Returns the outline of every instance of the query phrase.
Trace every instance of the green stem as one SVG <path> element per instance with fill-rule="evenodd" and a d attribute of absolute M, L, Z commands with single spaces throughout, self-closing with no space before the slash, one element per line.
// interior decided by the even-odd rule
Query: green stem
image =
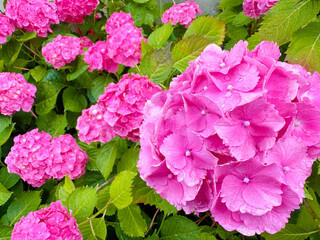
<path fill-rule="evenodd" d="M 166 217 L 166 214 L 164 214 L 164 215 L 161 222 L 160 226 L 158 230 L 157 234 L 158 236 L 163 225 L 164 221 Z"/>
<path fill-rule="evenodd" d="M 80 226 L 87 223 L 89 221 L 90 221 L 95 218 L 106 210 L 109 205 L 110 205 L 111 201 L 109 200 L 105 206 L 100 210 L 92 216 L 86 220 L 78 224 L 78 226 Z"/>

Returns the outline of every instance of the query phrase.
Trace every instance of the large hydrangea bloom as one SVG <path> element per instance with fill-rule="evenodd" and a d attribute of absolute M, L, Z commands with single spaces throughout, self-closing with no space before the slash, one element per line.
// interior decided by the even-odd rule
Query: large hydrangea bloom
<path fill-rule="evenodd" d="M 197 3 L 196 3 L 192 1 L 187 1 L 182 3 L 173 5 L 173 6 L 165 11 L 161 19 L 164 24 L 171 22 L 172 25 L 176 25 L 178 23 L 187 27 L 191 24 L 196 15 L 197 14 L 201 15 L 202 13 Z"/>
<path fill-rule="evenodd" d="M 126 74 L 117 84 L 113 83 L 109 84 L 105 89 L 105 93 L 99 96 L 98 104 L 92 106 L 88 109 L 83 110 L 82 115 L 78 119 L 77 124 L 77 128 L 79 131 L 79 139 L 89 144 L 90 142 L 95 141 L 107 142 L 112 138 L 116 136 L 130 139 L 137 142 L 140 138 L 139 128 L 142 122 L 143 110 L 145 104 L 153 95 L 161 90 L 161 88 L 147 79 L 147 77 L 143 77 L 138 74 Z"/>
<path fill-rule="evenodd" d="M 81 45 L 79 38 L 74 37 L 64 36 L 58 35 L 57 37 L 52 40 L 52 42 L 47 43 L 42 49 L 42 54 L 45 58 L 46 61 L 52 64 L 54 68 L 58 68 L 62 67 L 76 59 L 76 57 L 80 54 L 82 50 Z"/>
<path fill-rule="evenodd" d="M 58 24 L 59 22 L 58 16 L 56 12 L 56 5 L 52 1 L 46 0 L 9 0 L 6 5 L 5 14 L 11 19 L 12 19 L 16 27 L 24 29 L 31 32 L 34 31 L 36 32 L 38 36 L 45 37 L 47 36 L 47 31 L 52 32 L 52 29 L 50 28 L 50 24 Z"/>
<path fill-rule="evenodd" d="M 247 50 L 247 42 L 239 41 L 229 52 L 214 44 L 208 46 L 196 60 L 190 62 L 185 72 L 173 79 L 169 91 L 155 94 L 146 105 L 144 112 L 144 121 L 141 127 L 141 150 L 138 166 L 141 177 L 164 198 L 187 213 L 195 211 L 197 213 L 209 210 L 216 221 L 229 231 L 235 230 L 249 236 L 266 231 L 272 234 L 284 227 L 292 211 L 298 208 L 304 197 L 304 182 L 310 174 L 313 161 L 320 156 L 320 107 L 317 93 L 320 89 L 318 82 L 320 78 L 318 73 L 310 74 L 300 66 L 277 61 L 281 54 L 277 45 L 271 42 L 262 42 L 252 51 Z"/>
<path fill-rule="evenodd" d="M 71 22 L 81 24 L 84 22 L 84 17 L 92 14 L 93 10 L 95 10 L 99 4 L 99 0 L 55 0 L 55 3 L 57 7 L 57 13 L 59 17 L 60 20 L 66 22 Z"/>
<path fill-rule="evenodd" d="M 2 44 L 6 42 L 7 41 L 6 37 L 9 36 L 11 36 L 14 31 L 15 31 L 15 27 L 13 23 L 9 17 L 5 15 L 1 14 L 0 15 L 0 44 Z"/>
<path fill-rule="evenodd" d="M 0 113 L 4 115 L 8 115 L 10 116 L 14 113 L 21 110 L 21 109 L 26 112 L 30 112 L 34 101 L 35 94 L 37 89 L 33 84 L 27 83 L 23 76 L 24 75 L 13 73 L 4 72 L 0 74 Z"/>
<path fill-rule="evenodd" d="M 72 216 L 71 209 L 69 212 L 66 207 L 62 205 L 60 200 L 51 203 L 49 207 L 44 207 L 43 209 L 33 212 L 31 212 L 26 216 L 21 217 L 20 221 L 14 225 L 11 240 L 18 240 L 25 239 L 42 240 L 67 239 L 82 240 L 83 238 L 81 233 L 78 228 L 78 225 L 75 218 Z"/>
<path fill-rule="evenodd" d="M 244 0 L 243 5 L 243 13 L 249 17 L 252 18 L 258 18 L 270 10 L 270 8 L 274 6 L 276 2 L 280 1 L 278 0 Z"/>
<path fill-rule="evenodd" d="M 61 180 L 66 174 L 72 179 L 79 177 L 85 172 L 85 166 L 88 161 L 87 154 L 79 148 L 74 139 L 71 135 L 62 135 L 51 140 L 51 135 L 44 132 L 38 132 L 38 128 L 33 130 L 23 135 L 19 135 L 14 138 L 14 144 L 5 160 L 9 172 L 18 174 L 25 181 L 35 187 L 39 187 L 44 184 L 46 180 L 52 177 Z"/>
<path fill-rule="evenodd" d="M 113 32 L 117 31 L 123 26 L 127 24 L 134 26 L 134 22 L 132 18 L 130 13 L 125 13 L 121 11 L 119 12 L 114 12 L 108 19 L 105 26 L 105 29 L 108 34 L 112 34 Z"/>

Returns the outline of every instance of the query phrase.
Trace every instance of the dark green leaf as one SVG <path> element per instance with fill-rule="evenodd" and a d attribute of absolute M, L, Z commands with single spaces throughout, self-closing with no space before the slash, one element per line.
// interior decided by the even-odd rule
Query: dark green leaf
<path fill-rule="evenodd" d="M 7 213 L 7 217 L 9 221 L 11 226 L 14 224 L 19 221 L 22 216 L 26 216 L 29 212 L 34 211 L 36 211 L 41 202 L 40 193 L 39 191 L 27 191 L 29 192 L 24 192 L 20 194 L 17 198 L 16 197 L 10 205 L 9 205 Z"/>
<path fill-rule="evenodd" d="M 67 79 L 68 81 L 72 81 L 76 79 L 88 69 L 90 65 L 86 64 L 82 59 L 79 59 L 78 62 L 77 66 L 74 72 L 70 73 L 67 75 Z"/>
<path fill-rule="evenodd" d="M 19 180 L 20 179 L 19 175 L 11 173 L 8 173 L 7 169 L 6 167 L 2 167 L 0 170 L 0 182 L 5 188 L 9 189 L 15 185 Z"/>
<path fill-rule="evenodd" d="M 173 31 L 173 28 L 170 22 L 152 32 L 148 38 L 148 44 L 149 44 L 154 47 L 160 47 L 168 40 L 171 35 Z"/>
<path fill-rule="evenodd" d="M 9 116 L 1 115 L 0 113 L 0 132 L 1 132 L 6 128 L 12 123 L 12 118 Z"/>
<path fill-rule="evenodd" d="M 36 37 L 36 35 L 37 37 L 36 32 L 25 32 L 23 36 L 21 38 L 17 39 L 18 41 L 22 42 L 27 41 Z"/>
<path fill-rule="evenodd" d="M 106 186 L 98 192 L 97 196 L 98 198 L 96 206 L 98 210 L 100 210 L 108 203 L 110 199 L 110 195 L 109 190 L 110 192 L 110 186 Z M 115 214 L 117 209 L 116 208 L 113 203 L 109 203 L 109 204 L 106 210 L 106 214 L 107 216 L 111 216 Z"/>
<path fill-rule="evenodd" d="M 37 66 L 33 69 L 30 70 L 31 75 L 35 80 L 37 82 L 41 81 L 45 75 L 46 75 L 47 71 L 46 67 L 42 66 L 43 65 L 39 65 Z"/>
<path fill-rule="evenodd" d="M 75 88 L 71 87 L 69 87 L 63 91 L 62 99 L 63 99 L 64 108 L 67 110 L 74 112 L 80 112 L 87 107 L 88 102 L 87 101 L 86 97 L 82 94 Z"/>
<path fill-rule="evenodd" d="M 11 227 L 6 226 L 2 225 L 0 225 L 0 240 L 9 240 L 11 239 L 11 235 L 13 228 Z"/>
<path fill-rule="evenodd" d="M 140 207 L 137 205 L 129 205 L 128 207 L 121 209 L 118 210 L 118 218 L 120 222 L 120 226 L 124 233 L 132 237 L 143 237 L 145 232 L 147 231 L 147 226 L 146 222 L 142 216 L 141 213 Z"/>
<path fill-rule="evenodd" d="M 58 114 L 57 115 L 54 111 L 50 111 L 48 114 L 39 116 L 36 121 L 37 126 L 39 130 L 40 131 L 44 131 L 48 133 L 52 136 L 57 136 L 65 134 L 65 129 L 67 126 L 67 120 L 66 115 Z"/>
<path fill-rule="evenodd" d="M 6 127 L 3 131 L 0 132 L 0 146 L 2 146 L 9 138 L 14 127 L 15 123 L 11 123 L 10 125 Z"/>
<path fill-rule="evenodd" d="M 0 54 L 1 59 L 5 60 L 4 61 L 4 65 L 9 65 L 13 63 L 17 58 L 19 54 L 21 48 L 21 44 L 14 38 L 11 38 L 11 40 L 3 44 L 2 47 Z"/>
<path fill-rule="evenodd" d="M 98 97 L 105 92 L 105 87 L 109 84 L 115 80 L 109 76 L 108 78 L 104 76 L 100 76 L 93 81 L 93 86 L 91 90 L 91 92 L 93 96 L 96 101 L 100 98 Z"/>

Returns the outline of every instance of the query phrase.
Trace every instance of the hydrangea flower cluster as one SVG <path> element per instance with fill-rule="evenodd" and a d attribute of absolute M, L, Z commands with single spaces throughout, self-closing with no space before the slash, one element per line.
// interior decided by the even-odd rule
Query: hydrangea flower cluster
<path fill-rule="evenodd" d="M 0 13 L 0 44 L 2 44 L 6 42 L 7 41 L 6 37 L 9 36 L 11 36 L 14 31 L 15 31 L 15 27 L 10 18 L 5 15 L 4 15 Z"/>
<path fill-rule="evenodd" d="M 183 209 L 186 213 L 210 211 L 215 220 L 229 231 L 236 230 L 245 235 L 259 234 L 265 231 L 272 234 L 284 227 L 292 211 L 298 208 L 304 197 L 304 182 L 311 173 L 311 166 L 314 160 L 320 156 L 320 99 L 318 93 L 320 89 L 320 76 L 317 72 L 312 75 L 298 65 L 293 65 L 278 61 L 281 54 L 277 45 L 271 42 L 262 42 L 252 51 L 247 50 L 247 42 L 240 41 L 229 51 L 223 50 L 215 44 L 209 45 L 196 60 L 192 61 L 185 72 L 173 79 L 169 91 L 155 94 L 144 109 L 144 121 L 140 129 L 141 149 L 138 166 L 141 177 L 164 198 L 179 209 Z"/>
<path fill-rule="evenodd" d="M 262 15 L 269 11 L 279 0 L 244 0 L 243 5 L 243 13 L 249 17 L 252 18 L 259 18 L 261 14 Z"/>
<path fill-rule="evenodd" d="M 99 0 L 55 0 L 55 3 L 57 7 L 57 13 L 58 15 L 60 20 L 66 22 L 71 22 L 81 24 L 84 22 L 84 17 L 87 15 L 91 15 L 94 9 L 95 10 L 99 4 Z"/>
<path fill-rule="evenodd" d="M 172 7 L 166 10 L 163 14 L 161 19 L 164 24 L 171 22 L 172 25 L 176 25 L 178 23 L 185 26 L 187 29 L 189 26 L 193 21 L 196 17 L 196 14 L 202 15 L 202 11 L 200 9 L 198 4 L 192 1 L 187 1 L 182 3 L 173 5 Z"/>
<path fill-rule="evenodd" d="M 46 61 L 52 64 L 54 68 L 58 68 L 62 67 L 76 59 L 77 56 L 81 53 L 83 53 L 83 48 L 81 47 L 81 43 L 79 38 L 66 36 L 61 36 L 60 33 L 57 37 L 52 40 L 52 42 L 47 43 L 42 49 L 42 54 L 45 58 Z"/>
<path fill-rule="evenodd" d="M 123 26 L 127 24 L 133 26 L 134 26 L 134 22 L 132 18 L 130 13 L 125 13 L 121 11 L 118 13 L 119 12 L 114 12 L 107 21 L 106 26 L 105 24 L 105 29 L 108 34 L 112 34 L 113 32 L 117 31 Z"/>
<path fill-rule="evenodd" d="M 23 135 L 19 135 L 14 138 L 14 144 L 5 160 L 9 172 L 18 174 L 25 181 L 35 187 L 39 187 L 44 184 L 46 180 L 52 177 L 61 180 L 66 174 L 72 179 L 78 178 L 85 173 L 85 166 L 88 161 L 87 153 L 80 149 L 75 140 L 72 136 L 68 134 L 59 136 L 52 139 L 50 134 L 43 132 L 38 132 L 38 128 L 31 131 Z"/>
<path fill-rule="evenodd" d="M 14 113 L 21 110 L 21 109 L 26 112 L 30 112 L 34 101 L 35 94 L 37 89 L 33 84 L 27 83 L 22 74 L 16 73 L 2 72 L 0 75 L 0 113 L 4 115 L 8 115 L 10 116 Z"/>
<path fill-rule="evenodd" d="M 34 31 L 36 32 L 38 36 L 45 37 L 47 36 L 47 31 L 52 32 L 52 29 L 50 28 L 50 24 L 58 24 L 59 22 L 58 16 L 56 12 L 56 5 L 52 1 L 46 0 L 9 0 L 6 5 L 5 12 L 6 16 L 10 18 L 18 28 L 21 28 L 31 32 Z"/>
<path fill-rule="evenodd" d="M 26 217 L 23 216 L 18 223 L 15 224 L 12 234 L 11 240 L 29 239 L 40 240 L 67 239 L 83 240 L 82 235 L 78 228 L 78 225 L 75 218 L 72 215 L 71 210 L 68 212 L 67 208 L 61 204 L 60 200 L 51 203 L 49 207 L 44 207 L 43 209 L 33 212 L 28 213 Z"/>
<path fill-rule="evenodd" d="M 147 77 L 143 77 L 138 74 L 125 74 L 121 80 L 117 84 L 113 83 L 109 84 L 105 89 L 105 93 L 99 96 L 98 103 L 82 111 L 82 115 L 78 118 L 76 127 L 79 131 L 78 135 L 80 140 L 89 144 L 94 141 L 107 142 L 114 137 L 117 136 L 130 139 L 133 141 L 138 142 L 140 138 L 139 128 L 142 122 L 143 110 L 145 103 L 156 93 L 161 91 L 161 88 L 157 85 L 149 81 Z"/>

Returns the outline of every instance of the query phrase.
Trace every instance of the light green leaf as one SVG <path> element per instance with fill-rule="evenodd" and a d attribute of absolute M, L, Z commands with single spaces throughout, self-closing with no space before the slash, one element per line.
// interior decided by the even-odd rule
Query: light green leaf
<path fill-rule="evenodd" d="M 219 5 L 218 7 L 219 9 L 230 8 L 240 5 L 243 3 L 243 0 L 221 0 Z"/>
<path fill-rule="evenodd" d="M 6 128 L 12 123 L 12 118 L 9 116 L 1 115 L 0 113 L 0 132 L 1 132 Z"/>
<path fill-rule="evenodd" d="M 146 195 L 146 199 L 145 204 L 153 205 L 160 209 L 162 211 L 163 211 L 168 215 L 177 213 L 178 211 L 175 206 L 171 205 L 166 199 L 161 198 L 159 194 L 155 193 L 154 190 L 153 190 Z"/>
<path fill-rule="evenodd" d="M 59 184 L 57 187 L 56 192 L 56 198 L 62 201 L 62 205 L 66 205 L 68 199 L 74 190 L 76 189 L 71 179 L 66 175 L 64 178 L 64 184 L 62 185 Z"/>
<path fill-rule="evenodd" d="M 292 40 L 288 47 L 286 59 L 290 63 L 299 64 L 311 72 L 320 71 L 320 30 L 319 32 L 320 26 L 320 22 L 313 22 L 308 25 L 302 29 L 298 31 L 293 34 Z"/>
<path fill-rule="evenodd" d="M 79 226 L 79 229 L 83 236 L 83 238 L 84 240 L 88 240 L 97 239 L 96 237 L 98 237 L 103 240 L 106 239 L 107 233 L 107 229 L 104 218 L 96 218 L 91 220 L 91 226 L 89 221 L 84 224 Z"/>
<path fill-rule="evenodd" d="M 12 192 L 8 191 L 0 182 L 0 206 L 6 203 L 9 199 L 12 194 Z"/>
<path fill-rule="evenodd" d="M 193 35 L 183 39 L 178 43 L 177 43 L 173 49 L 172 53 L 172 57 L 174 61 L 174 63 L 173 67 L 177 69 L 181 72 L 184 72 L 188 66 L 189 61 L 191 61 L 198 57 L 204 49 L 207 46 L 213 42 L 209 40 L 203 36 L 197 35 Z"/>
<path fill-rule="evenodd" d="M 22 216 L 26 216 L 29 212 L 34 211 L 36 211 L 41 201 L 40 195 L 40 191 L 30 191 L 26 192 L 22 192 L 17 198 L 15 198 L 9 206 L 7 212 L 7 217 L 9 222 L 11 227 L 14 224 L 19 221 Z"/>
<path fill-rule="evenodd" d="M 98 198 L 96 206 L 98 210 L 100 210 L 109 202 L 110 198 L 110 186 L 106 186 L 98 192 L 97 196 Z M 107 216 L 111 216 L 115 214 L 117 209 L 116 208 L 113 203 L 109 203 L 109 204 L 106 210 L 106 214 Z"/>
<path fill-rule="evenodd" d="M 47 71 L 46 67 L 42 66 L 43 65 L 39 65 L 37 66 L 33 69 L 30 70 L 31 75 L 35 80 L 37 82 L 41 81 L 45 75 L 46 75 Z"/>
<path fill-rule="evenodd" d="M 65 134 L 65 129 L 67 126 L 67 120 L 66 115 L 58 114 L 57 115 L 54 111 L 50 111 L 48 114 L 39 116 L 36 121 L 36 124 L 39 130 L 40 131 L 44 131 L 48 133 L 52 136 L 57 136 Z"/>
<path fill-rule="evenodd" d="M 20 179 L 19 175 L 11 173 L 8 173 L 7 169 L 6 167 L 2 167 L 0 170 L 0 182 L 5 188 L 9 189 L 15 185 L 19 180 Z"/>
<path fill-rule="evenodd" d="M 142 59 L 139 67 L 140 69 L 140 74 L 143 75 L 148 75 L 150 81 L 151 81 L 155 83 L 161 83 L 165 81 L 168 77 L 172 69 L 172 61 L 170 49 L 171 44 L 164 49 L 155 49 L 151 52 L 147 53 Z"/>
<path fill-rule="evenodd" d="M 76 69 L 75 68 L 74 72 L 68 74 L 66 78 L 67 78 L 68 81 L 72 81 L 76 79 L 88 69 L 90 65 L 86 64 L 82 59 L 78 59 L 78 63 Z"/>
<path fill-rule="evenodd" d="M 122 209 L 130 205 L 133 199 L 131 192 L 131 190 L 133 179 L 135 176 L 137 174 L 129 171 L 125 171 L 118 174 L 113 181 L 110 187 L 110 197 L 111 203 L 113 203 L 118 209 Z"/>
<path fill-rule="evenodd" d="M 0 225 L 0 240 L 10 240 L 11 238 L 11 236 L 13 228 L 8 226 Z"/>
<path fill-rule="evenodd" d="M 200 228 L 193 222 L 187 218 L 182 216 L 173 216 L 164 221 L 163 227 L 162 228 L 160 232 L 161 234 L 161 238 L 159 239 L 174 240 L 200 240 L 201 232 Z"/>
<path fill-rule="evenodd" d="M 236 26 L 241 26 L 246 25 L 255 20 L 247 16 L 242 12 L 241 12 L 232 20 L 232 24 Z"/>
<path fill-rule="evenodd" d="M 279 46 L 289 41 L 292 34 L 301 27 L 305 25 L 315 17 L 316 17 L 319 12 L 320 8 L 320 1 L 316 0 L 287 0 L 277 2 L 276 5 L 269 10 L 259 30 L 256 34 L 262 37 L 262 40 L 278 42 Z"/>
<path fill-rule="evenodd" d="M 110 174 L 111 173 L 114 166 L 117 148 L 116 150 L 116 142 L 114 141 L 109 141 L 109 142 L 105 144 L 100 148 L 99 148 L 96 159 L 96 165 L 99 170 L 104 177 L 106 181 L 107 181 Z"/>
<path fill-rule="evenodd" d="M 298 226 L 306 230 L 307 231 L 312 231 L 316 229 L 317 229 L 318 224 L 317 222 L 310 213 L 307 206 L 305 204 L 301 206 L 300 213 L 297 220 L 297 226 Z"/>
<path fill-rule="evenodd" d="M 86 97 L 82 94 L 77 89 L 72 87 L 69 87 L 63 91 L 62 99 L 63 101 L 64 108 L 70 111 L 75 112 L 80 112 L 87 107 L 88 102 L 87 101 Z"/>
<path fill-rule="evenodd" d="M 96 188 L 85 187 L 81 187 L 73 191 L 68 199 L 67 204 L 67 208 L 72 210 L 73 217 L 75 217 L 76 218 L 78 223 L 79 223 L 87 219 L 92 214 L 97 201 Z"/>
<path fill-rule="evenodd" d="M 14 127 L 15 123 L 12 123 L 2 131 L 0 133 L 0 146 L 4 144 L 9 138 Z"/>
<path fill-rule="evenodd" d="M 192 35 L 200 35 L 204 36 L 208 39 L 214 43 L 218 45 L 221 45 L 224 39 L 225 35 L 225 22 L 214 17 L 208 16 L 201 16 L 197 18 L 196 18 L 188 28 L 184 36 L 184 38 L 185 38 Z"/>
<path fill-rule="evenodd" d="M 145 3 L 151 0 L 134 0 L 134 2 L 141 3 Z"/>
<path fill-rule="evenodd" d="M 173 28 L 170 22 L 152 32 L 148 38 L 148 44 L 149 44 L 154 47 L 160 47 L 168 40 L 171 35 L 173 31 Z"/>
<path fill-rule="evenodd" d="M 11 38 L 10 41 L 7 42 L 3 44 L 1 49 L 0 56 L 4 61 L 4 65 L 7 65 L 5 66 L 12 64 L 17 58 L 19 54 L 21 49 L 21 45 L 15 38 Z"/>
<path fill-rule="evenodd" d="M 136 165 L 139 159 L 139 155 L 140 149 L 135 148 L 131 148 L 127 150 L 120 160 L 117 165 L 117 171 L 120 172 L 125 170 L 136 171 L 137 171 L 137 169 Z"/>
<path fill-rule="evenodd" d="M 293 224 L 286 224 L 286 227 L 279 232 L 276 233 L 271 235 L 272 234 L 263 233 L 262 236 L 267 240 L 304 240 L 310 236 L 312 234 L 319 232 L 319 230 L 309 231 L 304 230 L 304 229 Z"/>
<path fill-rule="evenodd" d="M 120 226 L 124 233 L 132 237 L 144 237 L 144 234 L 147 230 L 147 226 L 146 222 L 142 216 L 141 213 L 140 207 L 137 205 L 129 205 L 128 207 L 121 209 L 118 210 L 118 218 L 120 222 Z"/>
<path fill-rule="evenodd" d="M 36 32 L 26 32 L 21 38 L 17 39 L 18 41 L 22 42 L 27 41 L 36 37 L 36 35 L 37 37 Z"/>
<path fill-rule="evenodd" d="M 204 232 L 202 233 L 201 234 L 201 240 L 217 240 L 215 236 L 209 233 L 205 232 Z"/>

